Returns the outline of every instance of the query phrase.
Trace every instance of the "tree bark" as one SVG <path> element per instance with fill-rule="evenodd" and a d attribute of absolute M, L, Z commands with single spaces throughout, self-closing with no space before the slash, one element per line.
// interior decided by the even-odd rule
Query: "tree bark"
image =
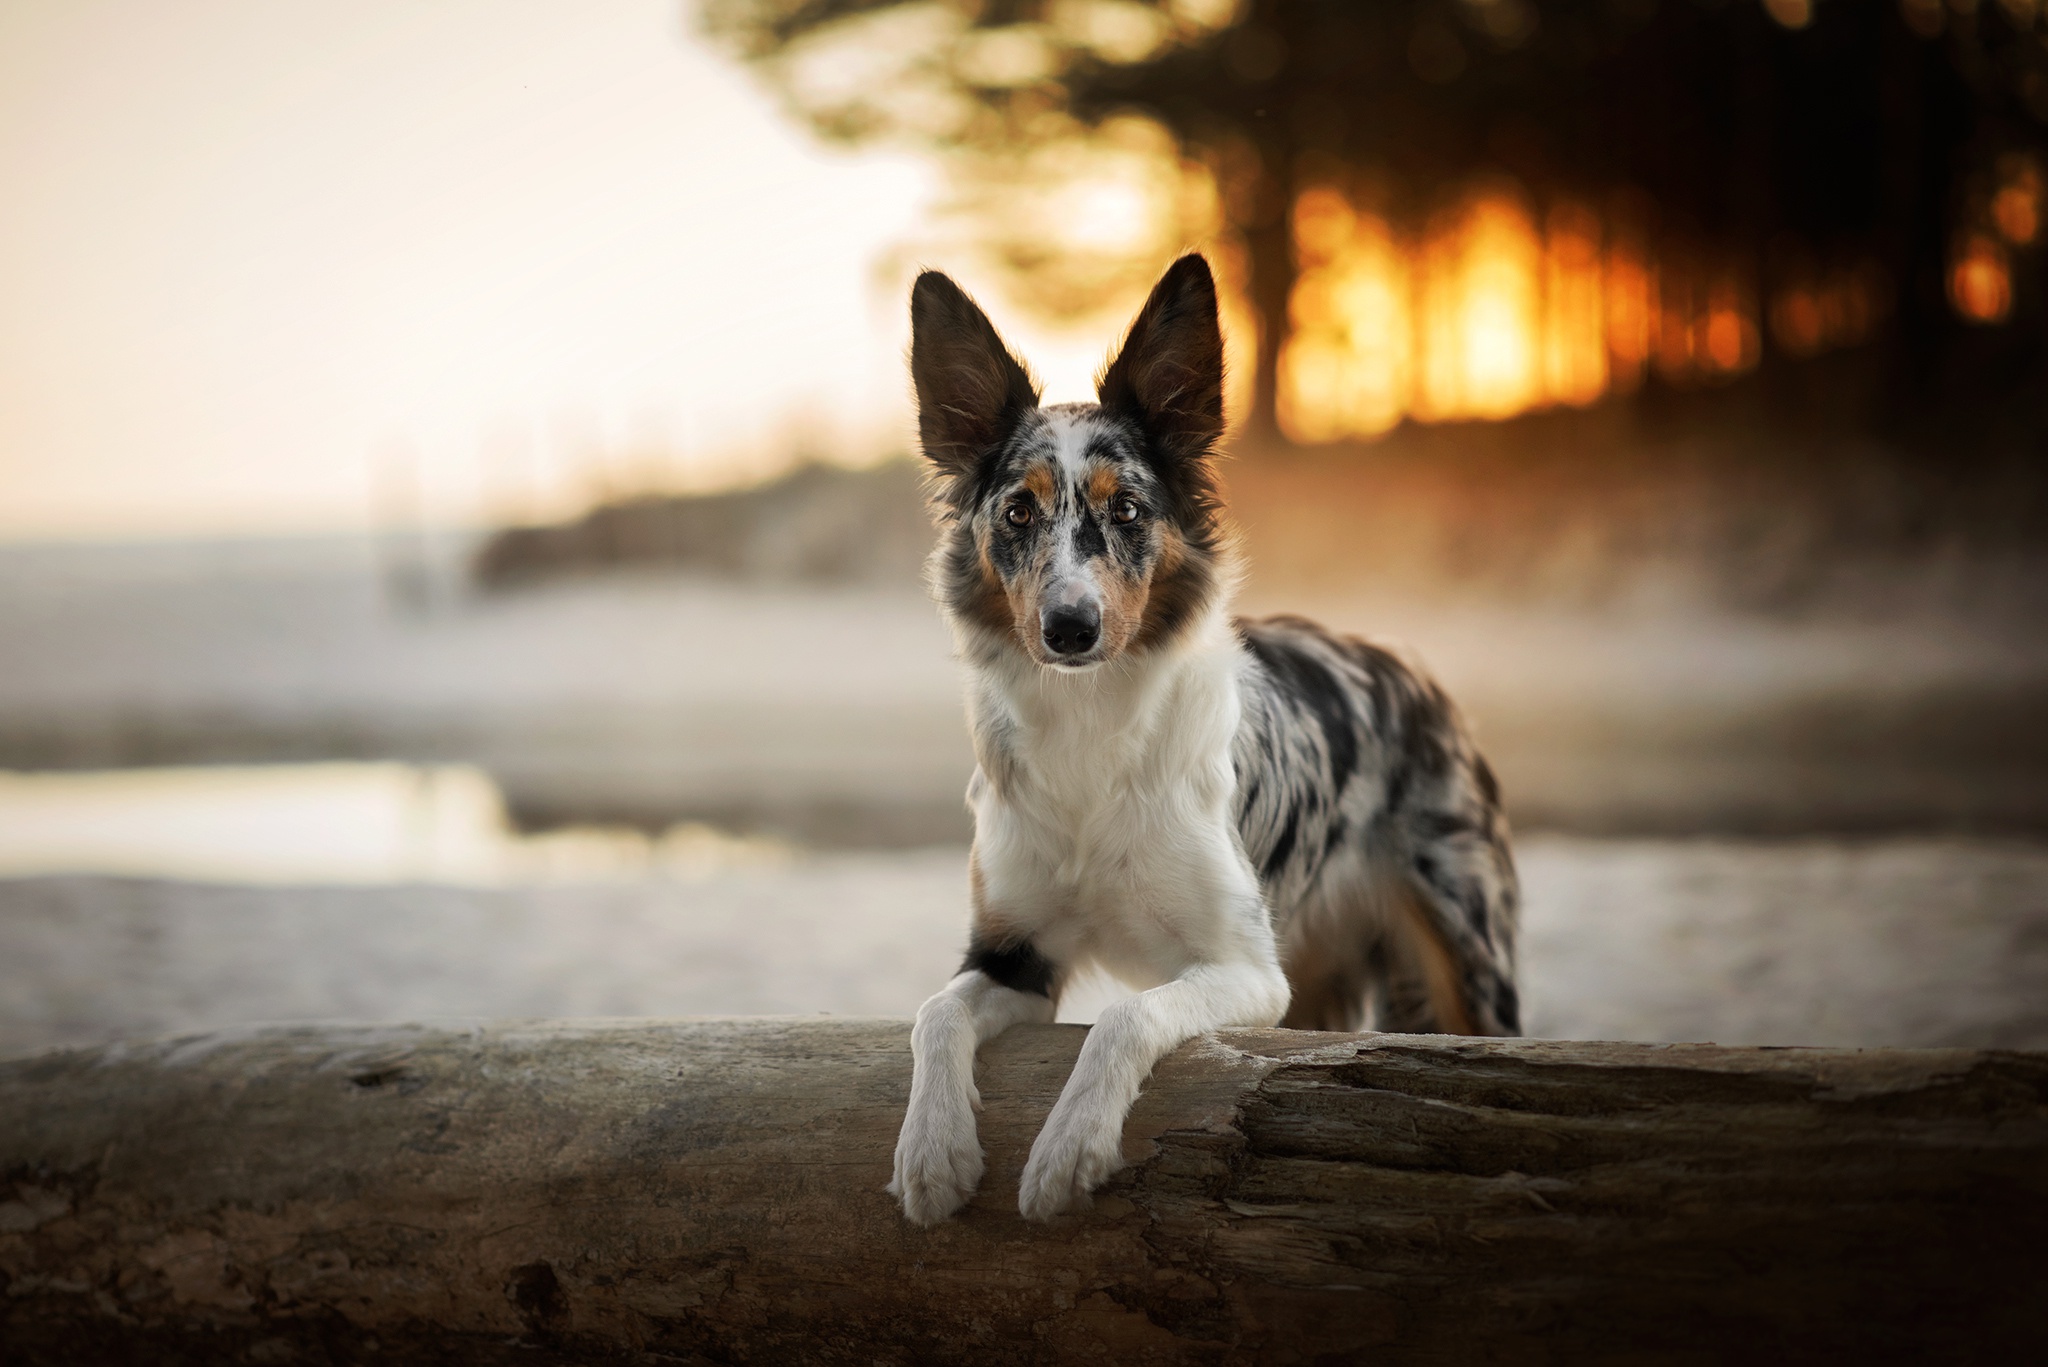
<path fill-rule="evenodd" d="M 988 1047 L 980 1066 L 989 1175 L 964 1214 L 929 1232 L 906 1226 L 882 1190 L 908 1086 L 908 1024 L 817 1019 L 272 1030 L 50 1054 L 0 1064 L 0 1358 L 8 1362 L 1157 1362 L 2008 1361 L 2040 1346 L 2048 1244 L 2048 1055 L 1957 1051 L 1765 1050 L 1239 1031 L 1190 1043 L 1160 1065 L 1125 1130 L 1129 1167 L 1084 1212 L 1032 1226 L 1014 1209 L 1021 1162 L 1084 1037 L 1081 1027 L 1018 1028 Z"/>

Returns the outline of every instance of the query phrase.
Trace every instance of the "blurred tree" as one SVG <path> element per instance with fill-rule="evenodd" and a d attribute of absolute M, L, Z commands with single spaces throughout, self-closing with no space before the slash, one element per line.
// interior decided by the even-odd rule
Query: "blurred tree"
<path fill-rule="evenodd" d="M 1863 416 L 1930 425 L 2043 390 L 2042 169 L 2048 165 L 2048 4 L 2041 0 L 1100 0 L 701 0 L 707 31 L 768 73 L 797 114 L 835 139 L 905 141 L 949 154 L 964 218 L 989 256 L 1031 283 L 1016 294 L 1055 313 L 1083 313 L 1191 240 L 1217 244 L 1259 327 L 1248 437 L 1276 439 L 1276 370 L 1300 267 L 1289 216 L 1305 191 L 1324 186 L 1412 231 L 1479 175 L 1508 176 L 1539 203 L 1596 204 L 1611 236 L 1639 240 L 1670 281 L 1729 269 L 1748 282 L 1771 326 L 1757 362 L 1780 369 L 1821 346 L 1826 297 L 1801 283 L 1856 277 L 1863 311 L 1889 315 L 1865 352 L 1885 408 Z"/>

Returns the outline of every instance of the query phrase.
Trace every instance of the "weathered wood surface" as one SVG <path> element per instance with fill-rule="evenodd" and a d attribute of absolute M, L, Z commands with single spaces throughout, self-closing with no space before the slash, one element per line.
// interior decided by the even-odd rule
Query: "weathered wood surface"
<path fill-rule="evenodd" d="M 982 1071 L 989 1178 L 963 1216 L 929 1232 L 905 1226 L 882 1189 L 908 1084 L 907 1023 L 821 1020 L 283 1029 L 54 1054 L 0 1064 L 0 1361 L 35 1362 L 1175 1362 L 2016 1361 L 2048 1344 L 2048 1055 L 1764 1050 L 1240 1032 L 1187 1045 L 1160 1067 L 1127 1128 L 1128 1169 L 1088 1211 L 1039 1227 L 1016 1216 L 1016 1184 L 1029 1141 L 1077 1054 L 1080 1027 L 1019 1028 L 985 1050 Z"/>

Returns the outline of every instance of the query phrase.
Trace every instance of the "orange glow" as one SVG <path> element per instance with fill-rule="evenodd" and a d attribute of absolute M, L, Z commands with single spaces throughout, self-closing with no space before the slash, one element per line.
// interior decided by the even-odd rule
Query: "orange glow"
<path fill-rule="evenodd" d="M 1999 169 L 2000 186 L 1991 200 L 1989 216 L 2000 234 L 2011 246 L 2031 245 L 2039 236 L 2042 223 L 2044 198 L 2048 198 L 2048 181 L 2038 160 L 2028 154 L 2014 154 L 2001 158 Z"/>
<path fill-rule="evenodd" d="M 1641 253 L 1621 243 L 1609 248 L 1605 271 L 1606 334 L 1613 386 L 1617 392 L 1630 392 L 1640 384 L 1643 373 L 1652 355 L 1658 319 L 1656 275 Z"/>
<path fill-rule="evenodd" d="M 1824 349 L 1826 338 L 1819 298 L 1813 290 L 1800 288 L 1783 291 L 1774 300 L 1771 311 L 1771 323 L 1774 336 L 1779 344 L 1788 354 L 1798 357 L 1814 355 Z"/>
<path fill-rule="evenodd" d="M 1410 392 L 1411 328 L 1404 261 L 1388 224 L 1376 216 L 1355 214 L 1341 195 L 1326 190 L 1304 193 L 1295 213 L 1295 231 L 1303 268 L 1290 302 L 1290 336 L 1279 360 L 1279 420 L 1299 440 L 1318 443 L 1382 433 L 1402 419 Z"/>
<path fill-rule="evenodd" d="M 1698 351 L 1703 369 L 1722 375 L 1738 374 L 1753 367 L 1758 359 L 1760 340 L 1751 309 L 1738 283 L 1724 278 L 1710 291 L 1707 309 L 1700 322 L 1701 338 Z"/>
<path fill-rule="evenodd" d="M 1605 307 L 1600 221 L 1593 212 L 1581 205 L 1562 203 L 1551 209 L 1547 230 L 1544 307 L 1544 375 L 1546 392 L 1556 402 L 1584 406 L 1597 400 L 1609 385 L 1608 347 L 1602 330 Z"/>
<path fill-rule="evenodd" d="M 1793 30 L 1803 29 L 1809 26 L 1813 18 L 1812 0 L 1764 0 L 1764 8 L 1781 26 Z"/>
<path fill-rule="evenodd" d="M 1761 337 L 1753 302 L 1741 276 L 1727 272 L 1703 281 L 1680 272 L 1669 272 L 1660 281 L 1654 361 L 1661 375 L 1673 383 L 1711 382 L 1728 379 L 1752 369 L 1761 357 Z"/>
<path fill-rule="evenodd" d="M 1668 275 L 1660 283 L 1654 357 L 1658 371 L 1668 379 L 1681 381 L 1690 377 L 1694 367 L 1694 347 L 1697 329 L 1692 325 L 1696 314 L 1689 280 Z"/>
<path fill-rule="evenodd" d="M 2040 197 L 2037 188 L 2013 184 L 2001 190 L 1993 200 L 1992 215 L 2002 235 L 2015 246 L 2032 243 L 2040 230 Z"/>
<path fill-rule="evenodd" d="M 2011 294 L 2009 270 L 2004 249 L 1989 236 L 1971 235 L 1965 239 L 1952 264 L 1949 279 L 1949 291 L 1952 303 L 1964 317 L 1976 322 L 1990 324 L 2002 321 L 2010 310 Z"/>
<path fill-rule="evenodd" d="M 1727 309 L 1715 309 L 1706 316 L 1704 344 L 1701 349 L 1712 368 L 1723 371 L 1734 371 L 1741 367 L 1745 345 L 1742 321 L 1739 314 Z"/>
<path fill-rule="evenodd" d="M 1816 279 L 1809 278 L 1780 290 L 1771 301 L 1769 320 L 1773 338 L 1785 353 L 1794 357 L 1810 357 L 1835 348 L 1855 345 L 1869 338 L 1887 304 L 1882 272 L 1871 263 Z"/>
<path fill-rule="evenodd" d="M 1476 200 L 1432 232 L 1420 258 L 1418 289 L 1419 383 L 1411 406 L 1415 416 L 1425 421 L 1465 418 L 1503 418 L 1536 406 L 1544 397 L 1539 352 L 1541 337 L 1541 247 L 1521 203 L 1506 196 L 1487 196 Z"/>
<path fill-rule="evenodd" d="M 1417 240 L 1404 243 L 1385 217 L 1359 211 L 1339 190 L 1318 186 L 1299 195 L 1292 225 L 1299 271 L 1289 306 L 1290 331 L 1279 356 L 1277 412 L 1289 438 L 1311 444 L 1378 436 L 1407 418 L 1427 422 L 1501 418 L 1557 405 L 1583 406 L 1638 386 L 1649 363 L 1676 381 L 1720 378 L 1753 368 L 1761 354 L 1760 330 L 1753 301 L 1739 277 L 1718 277 L 1701 290 L 1681 278 L 1664 289 L 1654 262 L 1633 241 L 1611 240 L 1599 214 L 1570 200 L 1552 204 L 1540 227 L 1519 193 L 1483 187 L 1432 221 Z"/>

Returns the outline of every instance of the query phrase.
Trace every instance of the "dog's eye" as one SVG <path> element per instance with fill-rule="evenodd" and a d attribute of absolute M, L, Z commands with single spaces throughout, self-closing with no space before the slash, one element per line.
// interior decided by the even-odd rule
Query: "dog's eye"
<path fill-rule="evenodd" d="M 1021 501 L 1012 503 L 1005 510 L 1005 518 L 1013 526 L 1021 528 L 1030 525 L 1033 519 L 1033 510 L 1030 504 Z"/>
<path fill-rule="evenodd" d="M 1139 508 L 1133 499 L 1121 498 L 1114 503 L 1111 510 L 1114 521 L 1121 525 L 1127 525 L 1136 521 L 1139 515 Z"/>

